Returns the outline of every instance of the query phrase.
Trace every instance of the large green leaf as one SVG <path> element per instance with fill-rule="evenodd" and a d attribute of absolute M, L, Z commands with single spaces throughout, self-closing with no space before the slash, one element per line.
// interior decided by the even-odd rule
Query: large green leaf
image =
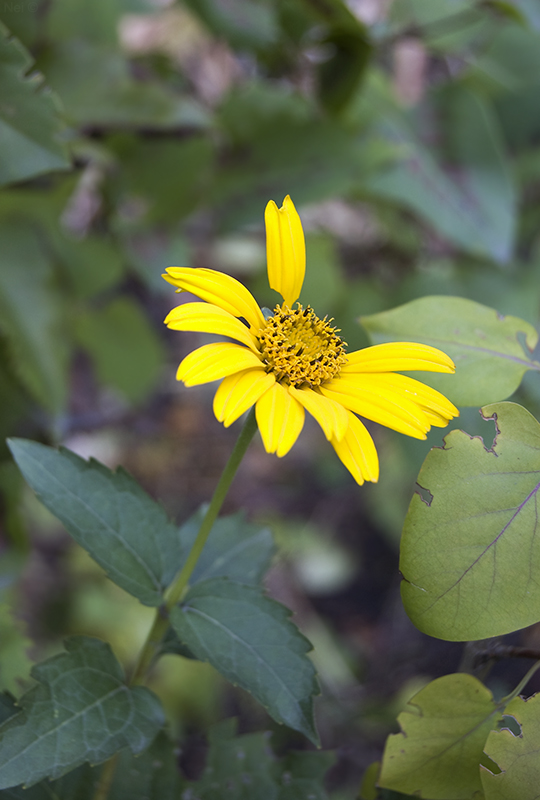
<path fill-rule="evenodd" d="M 512 252 L 516 202 L 515 191 L 502 151 L 497 123 L 484 101 L 461 86 L 444 105 L 444 121 L 441 125 L 441 135 L 446 138 L 452 158 L 452 170 L 443 169 L 441 155 L 431 150 L 417 135 L 405 117 L 390 109 L 380 122 L 380 135 L 399 148 L 401 155 L 392 165 L 366 178 L 362 188 L 372 196 L 399 203 L 417 213 L 454 244 L 470 252 L 504 262 L 510 258 Z"/>
<path fill-rule="evenodd" d="M 35 230 L 31 225 L 18 219 L 3 220 L 0 226 L 0 238 L 2 242 L 0 257 L 0 331 L 6 336 L 13 369 L 36 400 L 50 410 L 58 412 L 63 407 L 66 397 L 66 350 L 63 314 L 58 295 L 52 288 L 51 266 Z"/>
<path fill-rule="evenodd" d="M 505 715 L 513 717 L 521 728 L 520 735 L 514 735 L 508 728 L 490 733 L 485 746 L 485 752 L 501 771 L 497 773 L 483 766 L 480 771 L 485 800 L 537 800 L 539 795 L 540 777 L 540 694 L 527 699 L 517 697 L 506 706 Z"/>
<path fill-rule="evenodd" d="M 145 687 L 128 688 L 124 683 L 121 669 L 108 645 L 97 640 L 84 637 L 74 637 L 66 641 L 67 653 L 56 656 L 33 669 L 33 676 L 39 684 L 20 699 L 21 712 L 0 725 L 0 789 L 24 783 L 29 786 L 45 777 L 57 778 L 86 761 L 100 764 L 119 750 L 129 747 L 133 753 L 140 753 L 150 744 L 164 724 L 164 716 L 158 699 Z"/>
<path fill-rule="evenodd" d="M 0 82 L 2 89 L 0 100 L 0 185 L 23 180 L 33 176 L 54 170 L 69 168 L 70 164 L 65 147 L 60 143 L 59 134 L 62 128 L 57 106 L 52 95 L 43 89 L 41 77 L 34 75 L 26 77 L 32 63 L 31 54 L 15 39 L 10 37 L 7 29 L 0 21 Z"/>
<path fill-rule="evenodd" d="M 57 450 L 34 442 L 21 439 L 10 439 L 9 446 L 22 473 L 41 501 L 65 526 L 74 539 L 104 568 L 111 579 L 145 604 L 159 606 L 163 601 L 163 591 L 172 579 L 182 562 L 182 547 L 176 526 L 168 520 L 165 511 L 147 495 L 130 475 L 121 469 L 114 473 L 94 459 L 88 462 L 66 449 Z"/>
<path fill-rule="evenodd" d="M 483 757 L 483 748 L 490 730 L 495 727 L 501 716 L 500 708 L 496 704 L 491 693 L 480 681 L 468 674 L 457 673 L 441 677 L 431 682 L 411 699 L 398 719 L 402 732 L 390 736 L 386 743 L 378 786 L 431 800 L 472 800 L 481 790 L 479 765 Z"/>
<path fill-rule="evenodd" d="M 324 775 L 331 765 L 334 759 L 331 753 L 311 752 L 291 753 L 282 761 L 278 762 L 269 749 L 267 735 L 263 733 L 258 733 L 236 736 L 236 724 L 234 720 L 228 720 L 215 726 L 209 733 L 209 749 L 205 770 L 199 780 L 189 784 L 192 795 L 187 791 L 185 795 L 202 800 L 259 800 L 327 800 L 323 784 Z"/>
<path fill-rule="evenodd" d="M 456 430 L 446 436 L 444 449 L 435 448 L 428 454 L 417 481 L 432 496 L 428 503 L 417 494 L 413 497 L 405 522 L 401 546 L 400 569 L 403 576 L 402 595 L 407 613 L 418 628 L 428 634 L 447 640 L 473 640 L 497 636 L 540 621 L 540 585 L 536 577 L 540 570 L 540 540 L 537 508 L 540 485 L 540 425 L 527 410 L 514 403 L 500 403 L 484 407 L 481 412 L 486 419 L 496 418 L 497 436 L 491 449 L 486 448 L 481 438 Z"/>
<path fill-rule="evenodd" d="M 497 311 L 465 298 L 433 296 L 418 299 L 394 309 L 361 318 L 361 322 L 374 343 L 397 341 L 413 341 L 432 345 L 446 352 L 456 363 L 456 373 L 452 375 L 438 375 L 426 372 L 417 377 L 441 391 L 459 406 L 478 406 L 496 400 L 503 400 L 516 390 L 526 370 L 540 371 L 540 363 L 532 358 L 532 353 L 538 340 L 538 333 L 529 323 L 512 316 L 502 317 Z"/>
<path fill-rule="evenodd" d="M 306 655 L 312 646 L 289 620 L 290 613 L 288 609 L 263 595 L 259 589 L 222 578 L 215 578 L 195 585 L 182 603 L 171 611 L 171 623 L 179 638 L 198 659 L 209 662 L 229 680 L 250 692 L 268 711 L 275 720 L 305 734 L 312 742 L 318 742 L 313 716 L 313 698 L 318 690 L 313 664 Z"/>
<path fill-rule="evenodd" d="M 147 319 L 140 306 L 129 297 L 120 297 L 97 311 L 88 311 L 79 315 L 76 325 L 76 336 L 79 342 L 91 356 L 98 377 L 103 384 L 114 387 L 132 402 L 142 401 L 155 385 L 164 361 L 164 353 L 161 341 Z"/>

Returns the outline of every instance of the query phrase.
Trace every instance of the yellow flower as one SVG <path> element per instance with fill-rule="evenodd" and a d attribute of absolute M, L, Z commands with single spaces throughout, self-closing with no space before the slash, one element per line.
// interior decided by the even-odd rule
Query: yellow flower
<path fill-rule="evenodd" d="M 214 412 L 218 420 L 229 426 L 254 404 L 257 422 L 266 451 L 282 457 L 292 448 L 302 430 L 306 410 L 316 419 L 341 460 L 359 484 L 378 480 L 378 457 L 372 438 L 356 414 L 416 438 L 424 439 L 431 426 L 443 427 L 459 412 L 442 394 L 414 379 L 394 372 L 418 370 L 452 373 L 455 369 L 452 360 L 440 350 L 423 344 L 402 342 L 377 345 L 350 353 L 330 321 L 318 318 L 312 309 L 296 302 L 300 294 L 305 274 L 305 244 L 301 221 L 288 195 L 281 209 L 271 200 L 265 212 L 269 285 L 283 297 L 283 303 L 267 314 L 262 311 L 249 291 L 233 277 L 211 269 L 171 267 L 163 277 L 181 291 L 189 291 L 205 301 L 189 303 L 174 308 L 164 320 L 171 329 L 219 334 L 235 341 L 208 344 L 195 349 L 180 364 L 176 378 L 191 386 L 222 379 L 214 398 Z"/>

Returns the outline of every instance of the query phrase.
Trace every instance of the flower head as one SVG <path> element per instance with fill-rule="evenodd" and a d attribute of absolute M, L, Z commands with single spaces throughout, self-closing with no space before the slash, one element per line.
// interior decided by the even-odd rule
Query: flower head
<path fill-rule="evenodd" d="M 305 244 L 301 221 L 289 196 L 280 208 L 270 200 L 265 213 L 269 286 L 282 296 L 284 302 L 265 315 L 251 294 L 239 281 L 218 271 L 200 268 L 169 267 L 163 277 L 180 291 L 191 292 L 203 300 L 175 307 L 164 320 L 171 329 L 216 334 L 234 340 L 203 345 L 190 353 L 180 364 L 176 377 L 188 386 L 221 380 L 214 399 L 214 412 L 218 420 L 229 426 L 254 404 L 257 422 L 266 451 L 282 457 L 292 448 L 302 430 L 306 410 L 316 419 L 341 460 L 359 484 L 378 480 L 378 457 L 372 438 L 358 415 L 413 437 L 424 439 L 431 426 L 443 427 L 459 412 L 442 394 L 414 379 L 397 372 L 419 370 L 452 373 L 455 369 L 452 360 L 439 350 L 427 345 L 403 342 L 377 345 L 349 353 L 332 320 L 320 319 L 310 307 L 303 308 L 298 302 L 305 274 Z"/>

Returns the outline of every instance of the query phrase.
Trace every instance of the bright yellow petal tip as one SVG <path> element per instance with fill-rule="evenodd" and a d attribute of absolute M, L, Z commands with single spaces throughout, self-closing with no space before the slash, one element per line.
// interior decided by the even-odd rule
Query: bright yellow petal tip
<path fill-rule="evenodd" d="M 285 303 L 291 308 L 300 295 L 304 279 L 306 263 L 305 240 L 301 222 L 291 198 L 287 195 L 280 209 L 272 199 L 267 205 L 265 212 L 267 258 L 268 275 L 270 287 L 281 294 Z"/>

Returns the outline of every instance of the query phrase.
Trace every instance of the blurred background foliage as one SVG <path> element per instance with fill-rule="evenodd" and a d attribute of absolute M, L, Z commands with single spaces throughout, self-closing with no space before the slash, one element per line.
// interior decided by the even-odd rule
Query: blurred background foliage
<path fill-rule="evenodd" d="M 263 306 L 275 301 L 266 283 L 263 214 L 266 202 L 290 194 L 301 213 L 307 237 L 308 271 L 301 300 L 336 318 L 351 348 L 369 343 L 358 318 L 431 294 L 464 296 L 538 325 L 540 262 L 540 10 L 534 0 L 187 0 L 1 0 L 0 7 L 0 487 L 2 523 L 2 592 L 18 615 L 0 614 L 0 678 L 16 694 L 33 658 L 53 652 L 65 632 L 90 633 L 109 639 L 127 663 L 146 632 L 139 611 L 62 533 L 25 490 L 4 446 L 5 435 L 19 435 L 68 446 L 113 465 L 122 462 L 175 514 L 187 515 L 209 496 L 235 436 L 211 417 L 211 386 L 185 391 L 173 381 L 176 365 L 194 342 L 166 331 L 161 321 L 176 299 L 159 275 L 167 265 L 191 265 L 220 269 L 246 281 Z M 303 631 L 312 639 L 325 693 L 319 715 L 325 746 L 340 748 L 342 787 L 377 755 L 397 709 L 424 680 L 458 666 L 460 647 L 423 638 L 405 619 L 397 595 L 397 541 L 420 465 L 430 445 L 442 443 L 440 430 L 423 443 L 383 430 L 374 430 L 382 464 L 380 484 L 357 489 L 314 427 L 309 426 L 290 456 L 281 463 L 255 446 L 229 504 L 273 526 L 282 555 L 268 581 L 271 592 L 295 609 Z M 214 672 L 185 660 L 180 673 L 163 659 L 155 689 L 172 699 L 178 733 L 198 732 L 223 715 L 239 714 L 246 730 L 272 726 L 240 691 L 225 690 Z M 490 441 L 494 426 L 480 420 L 477 409 L 462 409 L 461 427 Z M 519 400 L 540 416 L 540 390 L 534 374 L 519 389 Z"/>

